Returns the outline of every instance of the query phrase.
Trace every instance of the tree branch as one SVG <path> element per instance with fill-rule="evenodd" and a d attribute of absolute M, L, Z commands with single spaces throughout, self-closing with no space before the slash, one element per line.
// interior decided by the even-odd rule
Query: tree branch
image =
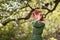
<path fill-rule="evenodd" d="M 43 6 L 42 9 L 45 9 L 49 11 L 46 13 L 44 18 L 46 18 L 46 17 L 49 13 L 54 11 L 59 3 L 60 1 L 60 0 L 56 0 L 54 1 L 55 5 L 54 8 L 51 10 Z M 45 3 L 45 5 L 46 5 L 46 4 Z"/>
<path fill-rule="evenodd" d="M 60 1 L 60 0 L 56 0 L 54 1 L 55 5 L 54 8 L 51 10 L 43 6 L 42 9 L 45 9 L 49 11 L 45 14 L 45 19 L 46 17 L 49 13 L 54 11 L 59 3 Z M 24 18 L 19 18 L 16 20 L 28 20 L 30 17 L 32 13 L 35 9 L 36 9 L 38 8 L 33 9 L 27 2 L 28 6 L 28 7 L 32 8 L 31 9 L 30 13 Z M 2 23 L 3 27 L 4 26 L 8 23 L 12 21 L 15 21 L 15 19 L 9 19 Z M 24 6 L 23 8 L 25 8 Z"/>
<path fill-rule="evenodd" d="M 19 9 L 22 9 L 26 7 L 30 7 L 32 9 L 28 15 L 24 18 L 18 18 L 17 20 L 24 20 L 22 19 L 26 20 L 30 18 L 31 14 L 35 9 L 32 8 L 28 3 L 28 1 L 26 5 L 26 6 Z M 8 23 L 12 21 L 14 21 L 17 19 L 9 19 L 5 20 L 2 24 L 4 26 Z"/>
<path fill-rule="evenodd" d="M 24 18 L 17 18 L 18 21 L 19 20 L 26 20 L 30 18 L 31 14 L 35 9 L 32 9 L 28 15 Z M 12 21 L 14 21 L 17 19 L 8 19 L 6 20 L 1 24 L 4 26 L 8 23 Z"/>

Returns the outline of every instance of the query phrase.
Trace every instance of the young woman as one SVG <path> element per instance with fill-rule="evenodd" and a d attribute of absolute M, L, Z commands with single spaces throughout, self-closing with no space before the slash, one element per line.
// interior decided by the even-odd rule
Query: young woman
<path fill-rule="evenodd" d="M 45 25 L 43 16 L 42 12 L 38 9 L 37 9 L 32 12 L 32 16 L 35 20 L 36 21 L 32 23 L 33 25 L 33 31 L 31 40 L 42 40 L 42 36 L 43 30 Z"/>

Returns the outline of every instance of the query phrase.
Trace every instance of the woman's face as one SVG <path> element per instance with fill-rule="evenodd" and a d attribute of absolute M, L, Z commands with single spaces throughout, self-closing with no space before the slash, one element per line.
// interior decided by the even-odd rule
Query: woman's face
<path fill-rule="evenodd" d="M 42 18 L 42 14 L 41 11 L 40 11 L 36 10 L 38 11 L 33 11 L 33 13 L 32 14 L 35 20 L 38 21 Z"/>

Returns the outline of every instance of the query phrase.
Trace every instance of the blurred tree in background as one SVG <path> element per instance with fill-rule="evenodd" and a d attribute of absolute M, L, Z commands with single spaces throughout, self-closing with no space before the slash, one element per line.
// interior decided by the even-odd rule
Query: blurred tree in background
<path fill-rule="evenodd" d="M 31 18 L 31 13 L 36 9 L 40 9 L 43 13 L 45 20 L 45 27 L 43 32 L 43 36 L 42 34 L 44 40 L 60 40 L 60 18 L 59 20 L 60 16 L 60 0 L 0 0 L 0 40 L 30 40 L 31 35 L 33 27 L 32 29 L 32 22 L 34 21 L 32 17 Z"/>

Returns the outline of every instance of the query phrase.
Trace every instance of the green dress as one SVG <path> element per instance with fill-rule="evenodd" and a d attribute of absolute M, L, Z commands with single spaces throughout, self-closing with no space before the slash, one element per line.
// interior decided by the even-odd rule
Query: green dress
<path fill-rule="evenodd" d="M 33 31 L 32 35 L 31 40 L 42 40 L 42 35 L 45 24 L 41 22 L 36 21 L 32 23 L 33 25 Z"/>

